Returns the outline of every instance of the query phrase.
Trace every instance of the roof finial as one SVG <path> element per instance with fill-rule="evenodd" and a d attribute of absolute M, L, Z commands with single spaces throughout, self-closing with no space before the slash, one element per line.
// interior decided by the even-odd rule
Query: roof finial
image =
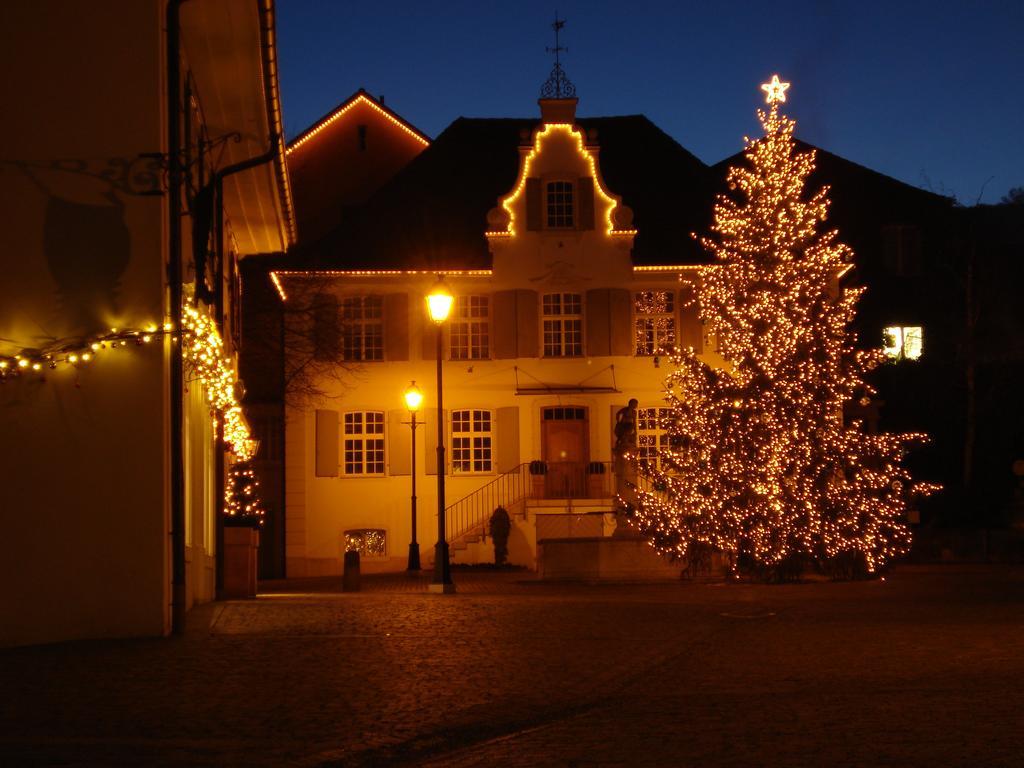
<path fill-rule="evenodd" d="M 575 87 L 562 70 L 560 62 L 560 53 L 569 49 L 560 45 L 559 34 L 566 24 L 565 19 L 559 19 L 556 11 L 554 23 L 551 25 L 555 36 L 555 44 L 554 48 L 546 47 L 546 51 L 555 54 L 554 66 L 548 79 L 542 86 L 541 99 L 552 99 L 575 98 Z"/>

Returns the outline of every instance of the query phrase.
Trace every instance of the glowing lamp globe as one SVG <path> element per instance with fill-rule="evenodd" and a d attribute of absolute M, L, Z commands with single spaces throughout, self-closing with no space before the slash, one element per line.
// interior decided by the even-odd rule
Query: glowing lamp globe
<path fill-rule="evenodd" d="M 444 322 L 448 318 L 454 301 L 454 297 L 443 280 L 443 278 L 439 278 L 438 282 L 426 298 L 429 313 L 431 318 L 434 322 L 439 324 Z"/>
<path fill-rule="evenodd" d="M 408 410 L 412 413 L 418 412 L 423 400 L 423 393 L 416 385 L 414 380 L 404 392 L 404 399 Z"/>

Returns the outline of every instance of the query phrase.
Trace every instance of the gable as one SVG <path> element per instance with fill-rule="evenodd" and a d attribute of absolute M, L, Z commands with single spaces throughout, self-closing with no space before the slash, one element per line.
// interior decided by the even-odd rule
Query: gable
<path fill-rule="evenodd" d="M 300 240 L 304 242 L 316 241 L 336 226 L 346 210 L 362 204 L 429 145 L 429 139 L 397 115 L 381 105 L 361 90 L 289 143 L 287 158 L 295 198 Z"/>

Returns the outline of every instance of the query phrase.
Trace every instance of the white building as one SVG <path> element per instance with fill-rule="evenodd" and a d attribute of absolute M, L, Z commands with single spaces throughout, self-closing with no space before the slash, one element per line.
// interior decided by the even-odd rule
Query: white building
<path fill-rule="evenodd" d="M 323 380 L 328 397 L 308 408 L 291 408 L 286 419 L 287 575 L 339 574 L 346 546 L 361 548 L 363 570 L 404 570 L 411 536 L 411 458 L 414 449 L 419 510 L 416 534 L 425 568 L 431 563 L 436 539 L 437 457 L 436 327 L 426 315 L 425 297 L 442 274 L 456 301 L 443 331 L 443 428 L 446 444 L 446 509 L 453 562 L 488 562 L 494 557 L 491 542 L 479 538 L 496 506 L 511 512 L 510 562 L 534 567 L 538 537 L 609 535 L 614 487 L 612 457 L 614 414 L 632 398 L 639 400 L 639 452 L 654 459 L 667 351 L 677 345 L 708 347 L 690 297 L 703 255 L 690 236 L 708 213 L 710 177 L 704 165 L 642 117 L 575 119 L 576 99 L 541 100 L 541 121 L 459 119 L 376 196 L 359 223 L 299 256 L 341 268 L 283 268 L 272 275 L 285 304 L 320 302 L 314 334 L 326 360 L 335 355 L 350 369 L 343 382 Z M 413 379 L 426 395 L 414 446 L 402 394 Z"/>

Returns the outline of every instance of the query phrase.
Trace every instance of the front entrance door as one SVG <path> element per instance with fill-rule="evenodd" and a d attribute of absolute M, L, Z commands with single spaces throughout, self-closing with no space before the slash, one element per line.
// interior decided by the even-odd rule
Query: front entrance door
<path fill-rule="evenodd" d="M 542 456 L 547 465 L 545 492 L 546 498 L 581 498 L 586 496 L 586 468 L 589 461 L 589 432 L 586 408 L 575 406 L 544 407 L 542 415 Z"/>

